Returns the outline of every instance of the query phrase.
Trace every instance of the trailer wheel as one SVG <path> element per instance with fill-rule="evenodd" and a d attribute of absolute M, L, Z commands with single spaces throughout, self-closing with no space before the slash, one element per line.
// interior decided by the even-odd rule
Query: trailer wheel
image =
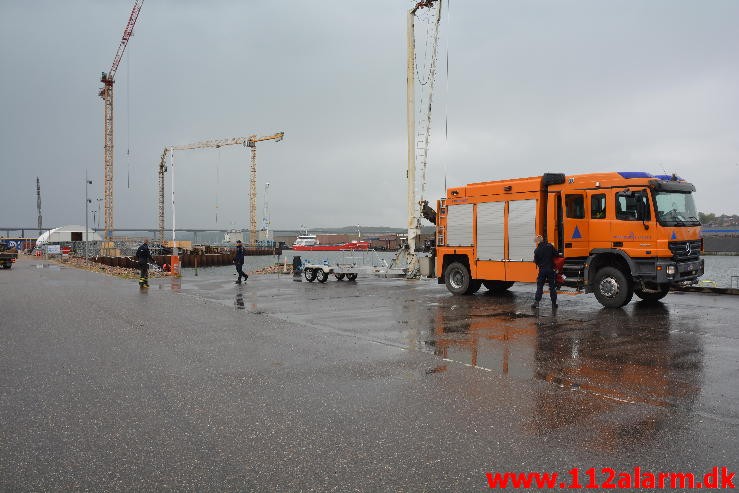
<path fill-rule="evenodd" d="M 344 279 L 345 278 L 345 274 L 343 273 L 336 273 L 334 274 L 337 280 L 340 281 Z"/>
<path fill-rule="evenodd" d="M 453 262 L 445 269 L 445 284 L 447 288 L 452 294 L 459 295 L 471 294 L 475 291 L 470 292 L 471 284 L 472 282 L 470 273 L 467 267 L 463 264 L 459 262 Z M 477 287 L 479 290 L 479 285 Z"/>
<path fill-rule="evenodd" d="M 320 283 L 324 283 L 328 280 L 329 274 L 325 271 L 323 269 L 317 268 L 319 269 L 315 269 L 315 274 L 316 278 Z"/>
<path fill-rule="evenodd" d="M 347 273 L 346 276 L 349 281 L 355 281 L 357 278 L 357 274 L 355 273 Z"/>
<path fill-rule="evenodd" d="M 307 281 L 312 282 L 316 279 L 316 273 L 314 269 L 310 268 L 305 268 L 304 271 L 304 276 Z"/>
<path fill-rule="evenodd" d="M 658 291 L 645 291 L 641 289 L 635 289 L 634 293 L 645 302 L 652 303 L 660 300 L 668 294 L 670 290 L 670 286 L 668 284 L 659 285 Z"/>
<path fill-rule="evenodd" d="M 634 289 L 631 281 L 620 269 L 610 266 L 606 266 L 598 271 L 595 278 L 594 288 L 594 292 L 597 299 L 603 306 L 610 308 L 616 308 L 621 307 L 629 303 L 633 295 Z"/>
<path fill-rule="evenodd" d="M 483 285 L 493 294 L 501 294 L 508 290 L 509 288 L 513 286 L 514 282 L 512 281 L 487 280 L 483 281 Z"/>

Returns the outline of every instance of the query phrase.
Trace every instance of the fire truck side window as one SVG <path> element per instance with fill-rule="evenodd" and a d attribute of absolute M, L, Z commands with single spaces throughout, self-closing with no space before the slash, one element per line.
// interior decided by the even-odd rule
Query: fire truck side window
<path fill-rule="evenodd" d="M 585 217 L 584 199 L 583 195 L 566 195 L 565 199 L 566 213 L 566 218 L 580 219 L 584 219 Z"/>
<path fill-rule="evenodd" d="M 648 197 L 640 192 L 619 192 L 616 196 L 616 218 L 620 220 L 650 220 L 651 216 Z"/>
<path fill-rule="evenodd" d="M 606 218 L 606 194 L 597 194 L 591 196 L 591 218 L 596 219 L 602 219 Z"/>

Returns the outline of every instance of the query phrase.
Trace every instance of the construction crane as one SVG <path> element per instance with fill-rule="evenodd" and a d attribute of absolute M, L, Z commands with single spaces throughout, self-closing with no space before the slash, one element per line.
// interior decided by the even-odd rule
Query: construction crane
<path fill-rule="evenodd" d="M 281 141 L 284 137 L 284 132 L 278 132 L 272 135 L 260 137 L 254 136 L 207 140 L 189 144 L 165 147 L 161 155 L 158 174 L 159 192 L 158 197 L 159 219 L 159 239 L 163 244 L 164 238 L 164 175 L 168 171 L 167 162 L 167 156 L 171 159 L 174 151 L 181 150 L 216 148 L 233 145 L 242 145 L 251 149 L 250 184 L 250 245 L 256 244 L 257 220 L 256 195 L 256 143 L 268 140 Z"/>
<path fill-rule="evenodd" d="M 114 143 L 113 132 L 113 93 L 114 77 L 129 40 L 133 33 L 133 30 L 144 0 L 135 0 L 128 22 L 125 28 L 110 70 L 102 73 L 101 78 L 103 85 L 99 92 L 99 96 L 104 100 L 104 229 L 104 240 L 110 240 L 113 228 L 113 147 Z"/>

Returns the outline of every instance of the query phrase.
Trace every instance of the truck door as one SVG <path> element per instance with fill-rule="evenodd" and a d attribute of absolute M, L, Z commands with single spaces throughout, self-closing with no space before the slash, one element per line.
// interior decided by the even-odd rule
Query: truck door
<path fill-rule="evenodd" d="M 589 207 L 587 214 L 589 218 L 589 249 L 606 248 L 611 248 L 611 227 L 613 207 L 608 207 L 609 204 L 607 192 L 603 190 L 592 190 L 587 192 L 587 203 Z"/>
<path fill-rule="evenodd" d="M 612 247 L 622 249 L 631 257 L 639 257 L 648 256 L 647 251 L 651 252 L 656 246 L 651 238 L 653 229 L 649 229 L 652 221 L 652 217 L 649 196 L 646 190 L 633 191 L 626 189 L 615 193 L 615 220 L 612 224 Z"/>
<path fill-rule="evenodd" d="M 565 257 L 586 257 L 589 253 L 589 227 L 588 220 L 585 213 L 585 192 L 576 192 L 574 193 L 566 193 L 564 198 L 565 210 L 563 225 L 564 241 L 564 253 Z"/>

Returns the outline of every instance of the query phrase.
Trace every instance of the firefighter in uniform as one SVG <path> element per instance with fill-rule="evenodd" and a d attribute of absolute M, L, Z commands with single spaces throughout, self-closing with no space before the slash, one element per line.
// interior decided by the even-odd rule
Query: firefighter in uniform
<path fill-rule="evenodd" d="M 241 240 L 237 240 L 236 245 L 236 251 L 233 259 L 236 269 L 238 276 L 238 280 L 234 283 L 241 284 L 241 278 L 243 277 L 245 282 L 248 278 L 248 275 L 243 272 L 242 268 L 243 268 L 245 253 Z"/>
<path fill-rule="evenodd" d="M 139 283 L 140 287 L 145 288 L 149 288 L 148 279 L 148 265 L 150 261 L 153 262 L 154 260 L 151 255 L 149 250 L 148 243 L 148 239 L 145 239 L 143 244 L 137 249 L 136 253 L 136 257 L 138 261 L 140 270 L 140 276 Z"/>
<path fill-rule="evenodd" d="M 549 284 L 550 296 L 553 310 L 558 307 L 557 300 L 556 271 L 555 273 L 554 259 L 559 256 L 554 246 L 550 243 L 545 241 L 541 235 L 537 235 L 535 239 L 536 247 L 534 254 L 534 261 L 538 268 L 537 285 L 534 302 L 531 308 L 538 308 L 543 295 L 543 287 L 545 282 Z"/>

